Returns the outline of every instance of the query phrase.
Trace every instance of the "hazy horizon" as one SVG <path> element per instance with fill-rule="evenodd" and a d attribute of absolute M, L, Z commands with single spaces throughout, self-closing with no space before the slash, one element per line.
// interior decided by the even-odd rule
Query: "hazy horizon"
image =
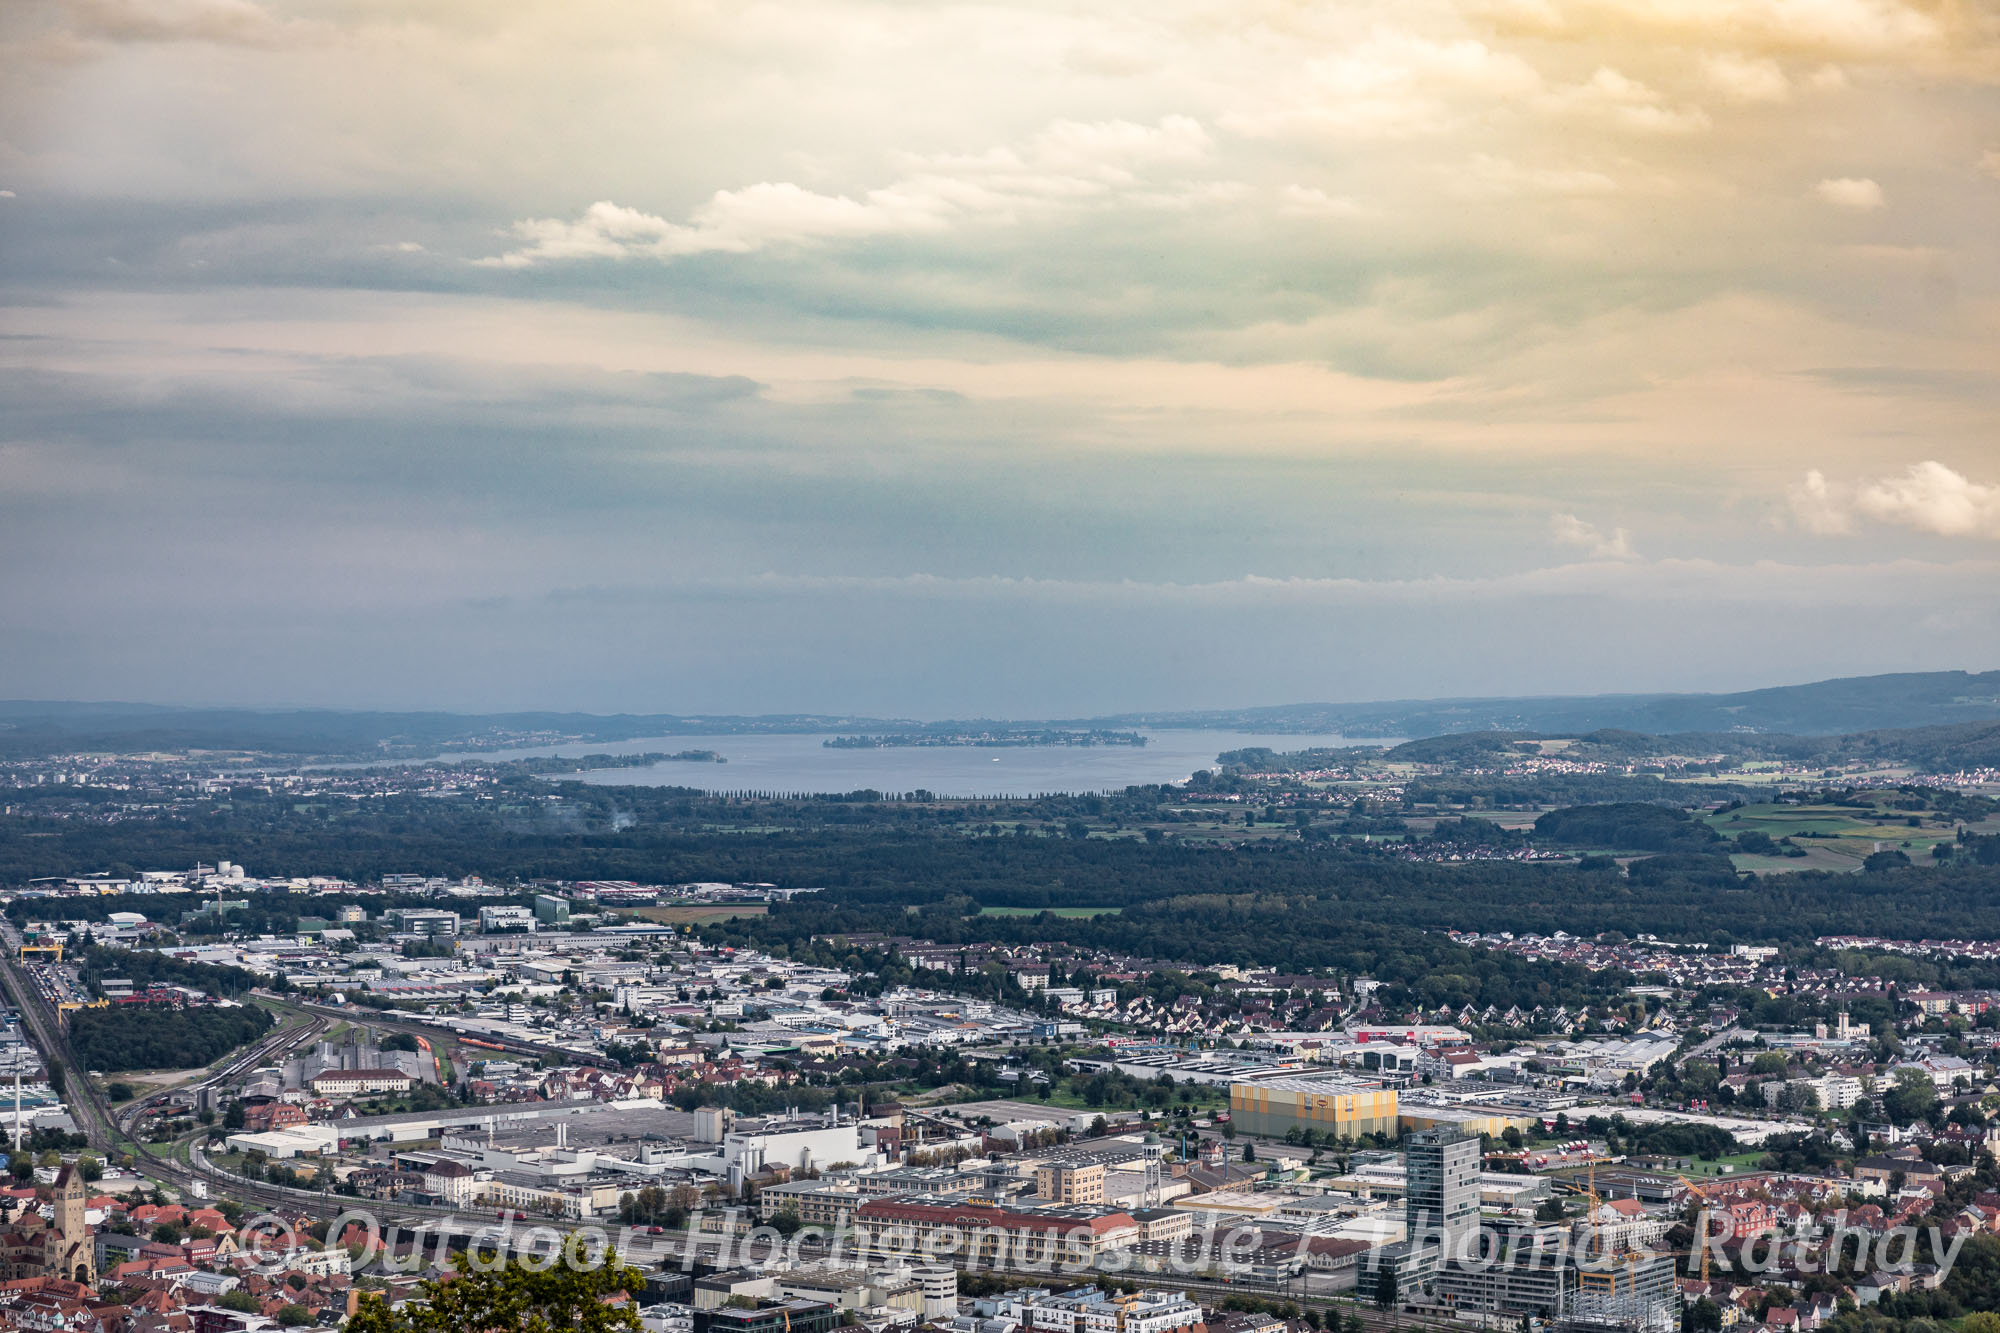
<path fill-rule="evenodd" d="M 1851 675 L 2000 664 L 2000 250 L 2000 19 L 1977 6 L 1896 0 L 1409 0 L 1398 4 L 901 5 L 882 0 L 483 7 L 458 0 L 28 0 L 0 14 L 0 696 L 293 707 L 1041 718 L 1345 701 L 1738 690 Z"/>

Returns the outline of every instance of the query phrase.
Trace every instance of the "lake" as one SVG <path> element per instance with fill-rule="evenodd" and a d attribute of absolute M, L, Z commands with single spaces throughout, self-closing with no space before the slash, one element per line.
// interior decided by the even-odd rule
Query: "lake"
<path fill-rule="evenodd" d="M 1181 781 L 1198 769 L 1212 767 L 1221 751 L 1257 746 L 1283 751 L 1328 746 L 1395 743 L 1394 739 L 1301 735 L 1272 735 L 1226 731 L 1137 729 L 1149 739 L 1146 746 L 906 747 L 835 749 L 824 747 L 825 734 L 684 735 L 619 742 L 588 742 L 547 747 L 442 756 L 447 760 L 710 750 L 727 758 L 727 763 L 667 762 L 646 767 L 593 770 L 577 775 L 577 780 L 602 785 L 682 786 L 711 791 L 750 791 L 786 794 L 842 792 L 867 788 L 895 794 L 922 789 L 944 796 L 976 798 L 1115 791 L 1128 785 Z"/>

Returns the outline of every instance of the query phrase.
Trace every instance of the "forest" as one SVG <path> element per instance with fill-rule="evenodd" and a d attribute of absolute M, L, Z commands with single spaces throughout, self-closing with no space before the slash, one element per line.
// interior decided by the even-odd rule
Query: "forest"
<path fill-rule="evenodd" d="M 76 1010 L 70 1016 L 70 1040 L 76 1054 L 86 1067 L 107 1073 L 161 1069 L 186 1069 L 205 1066 L 262 1035 L 274 1024 L 271 1014 L 259 1005 L 179 1007 L 135 1004 Z"/>
<path fill-rule="evenodd" d="M 815 935 L 917 936 L 946 944 L 1053 942 L 1195 966 L 1214 963 L 1363 972 L 1406 986 L 1424 1005 L 1565 1003 L 1599 993 L 1607 980 L 1517 967 L 1491 952 L 1461 950 L 1438 931 L 1652 935 L 1720 947 L 1747 941 L 1809 947 L 1817 936 L 1981 937 L 2000 908 L 2000 837 L 1964 836 L 1952 857 L 1919 865 L 1891 856 L 1860 872 L 1739 873 L 1714 831 L 1682 809 L 1645 800 L 1596 802 L 1544 812 L 1530 830 L 1506 830 L 1472 813 L 1441 817 L 1419 836 L 1388 814 L 1342 806 L 1202 808 L 1179 789 L 1137 786 L 1116 794 L 1009 801 L 890 800 L 873 793 L 785 800 L 551 781 L 523 773 L 499 784 L 497 799 L 473 801 L 410 795 L 363 802 L 302 801 L 246 790 L 187 814 L 102 823 L 0 818 L 0 886 L 23 888 L 35 877 L 181 866 L 227 858 L 269 875 L 330 875 L 364 884 L 398 871 L 519 885 L 589 879 L 665 884 L 714 881 L 820 889 L 720 929 L 747 942 L 797 948 Z M 226 922 L 192 917 L 196 896 L 18 897 L 7 909 L 14 921 L 136 912 L 188 935 Z M 271 891 L 228 913 L 228 929 L 285 934 L 351 900 L 371 911 L 418 900 Z M 1520 849 L 1529 845 L 1576 856 L 1559 862 L 1463 858 L 1463 848 Z M 1187 837 L 1177 833 L 1175 802 L 1208 821 Z M 85 961 L 87 977 L 128 975 L 134 964 Z M 1367 842 L 1340 831 L 1356 823 L 1389 836 Z M 207 978 L 204 988 L 235 994 L 241 978 Z M 1102 908 L 1095 916 L 1055 916 L 1049 908 Z"/>
<path fill-rule="evenodd" d="M 1198 943 L 1285 962 L 1284 953 L 1330 945 L 1367 926 L 1589 933 L 1616 930 L 1721 944 L 1746 941 L 1807 942 L 1819 935 L 1856 933 L 1912 937 L 1978 936 L 2000 902 L 2000 840 L 1980 839 L 1948 863 L 1857 873 L 1738 874 L 1725 857 L 1703 851 L 1694 825 L 1685 850 L 1636 859 L 1624 872 L 1606 857 L 1552 865 L 1487 860 L 1435 865 L 1398 856 L 1395 845 L 1277 840 L 1223 844 L 984 833 L 941 836 L 931 827 L 901 828 L 892 808 L 878 826 L 780 830 L 756 834 L 649 827 L 569 833 L 503 830 L 486 819 L 439 820 L 404 837 L 393 827 L 221 832 L 130 824 L 76 831 L 101 854 L 109 842 L 145 864 L 183 864 L 223 854 L 289 871 L 372 879 L 389 870 L 483 876 L 493 882 L 575 879 L 759 882 L 826 890 L 773 913 L 773 921 L 817 919 L 830 928 L 875 929 L 898 921 L 906 908 L 1009 908 L 1116 907 L 1121 914 L 1059 923 L 1080 941 L 1177 957 Z M 182 903 L 148 895 L 64 901 L 64 913 L 177 913 Z M 272 923 L 325 910 L 336 898 L 258 894 L 258 913 Z M 982 919 L 976 931 L 989 939 L 1028 927 L 1045 936 L 1046 924 Z M 21 899 L 8 910 L 18 920 L 45 913 L 36 899 Z M 38 842 L 36 860 L 55 859 L 68 838 Z M 1607 824 L 1599 831 L 1616 840 L 1649 835 Z M 1214 933 L 1198 937 L 1189 924 L 1198 921 Z"/>
<path fill-rule="evenodd" d="M 1661 849 L 1622 868 L 1605 856 L 1551 865 L 1505 861 L 1427 862 L 1400 855 L 1396 844 L 1286 838 L 1236 842 L 1061 836 L 957 807 L 956 821 L 920 802 L 774 802 L 562 784 L 575 803 L 565 821 L 512 817 L 494 807 L 415 801 L 336 821 L 307 819 L 245 803 L 207 818 L 64 827 L 30 839 L 0 824 L 0 883 L 121 865 L 166 867 L 225 857 L 289 874 L 328 874 L 365 882 L 392 871 L 481 876 L 498 883 L 578 879 L 758 882 L 825 890 L 777 908 L 763 927 L 773 938 L 827 930 L 910 932 L 912 909 L 937 940 L 1053 938 L 1169 959 L 1206 957 L 1303 968 L 1389 950 L 1410 931 L 1623 932 L 1726 945 L 1735 942 L 1806 943 L 1826 933 L 1951 938 L 1984 934 L 2000 899 L 2000 839 L 1974 838 L 1949 862 L 1849 873 L 1739 874 L 1716 852 L 1710 832 L 1677 812 L 1640 804 L 1551 812 L 1536 829 L 1538 841 Z M 1041 803 L 1036 814 L 1102 825 L 1154 798 L 1145 793 L 1119 798 L 1069 798 Z M 250 928 L 278 928 L 327 909 L 337 898 L 256 894 Z M 150 895 L 64 900 L 66 915 L 134 910 L 160 920 L 195 904 Z M 975 907 L 1034 909 L 1079 906 L 1121 909 L 1092 919 L 970 918 Z M 16 921 L 46 913 L 31 897 L 10 905 Z M 633 821 L 615 829 L 608 812 L 620 803 Z M 808 823 L 826 813 L 854 816 L 855 823 Z"/>

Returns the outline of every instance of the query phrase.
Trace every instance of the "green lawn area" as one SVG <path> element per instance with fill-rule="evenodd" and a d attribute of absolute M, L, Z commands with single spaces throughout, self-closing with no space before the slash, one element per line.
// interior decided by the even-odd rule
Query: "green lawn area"
<path fill-rule="evenodd" d="M 1121 909 L 1110 906 L 1042 908 L 982 906 L 979 915 L 1005 917 L 1030 917 L 1037 916 L 1046 911 L 1060 918 L 1086 918 L 1101 915 L 1118 913 Z"/>
<path fill-rule="evenodd" d="M 1697 1159 L 1692 1167 L 1686 1174 L 1695 1178 L 1722 1174 L 1721 1168 L 1725 1166 L 1732 1167 L 1735 1173 L 1740 1173 L 1754 1168 L 1763 1155 L 1761 1151 L 1737 1154 L 1717 1159 Z"/>

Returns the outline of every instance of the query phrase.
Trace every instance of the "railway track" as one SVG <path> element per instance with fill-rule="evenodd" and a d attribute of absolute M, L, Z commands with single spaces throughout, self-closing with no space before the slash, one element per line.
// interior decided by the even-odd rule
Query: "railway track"
<path fill-rule="evenodd" d="M 371 1010 L 342 1009 L 299 1000 L 296 1006 L 304 1011 L 349 1021 L 358 1021 L 370 1026 L 453 1040 L 507 1053 L 609 1069 L 620 1068 L 616 1061 L 600 1055 L 509 1037 L 468 1031 L 449 1022 L 424 1019 L 412 1015 Z"/>
<path fill-rule="evenodd" d="M 233 1195 L 268 1206 L 288 1203 L 287 1191 L 217 1171 L 184 1164 L 155 1150 L 133 1131 L 143 1112 L 155 1108 L 171 1093 L 159 1092 L 115 1112 L 95 1086 L 68 1042 L 60 1021 L 11 951 L 0 946 L 0 972 L 14 998 L 23 1025 L 50 1070 L 60 1070 L 61 1093 L 91 1147 L 108 1155 L 129 1151 L 146 1174 L 187 1189 L 198 1183 L 227 1183 Z M 323 1017 L 309 1014 L 307 1023 L 279 1028 L 192 1087 L 212 1086 L 323 1034 L 331 1024 Z"/>

